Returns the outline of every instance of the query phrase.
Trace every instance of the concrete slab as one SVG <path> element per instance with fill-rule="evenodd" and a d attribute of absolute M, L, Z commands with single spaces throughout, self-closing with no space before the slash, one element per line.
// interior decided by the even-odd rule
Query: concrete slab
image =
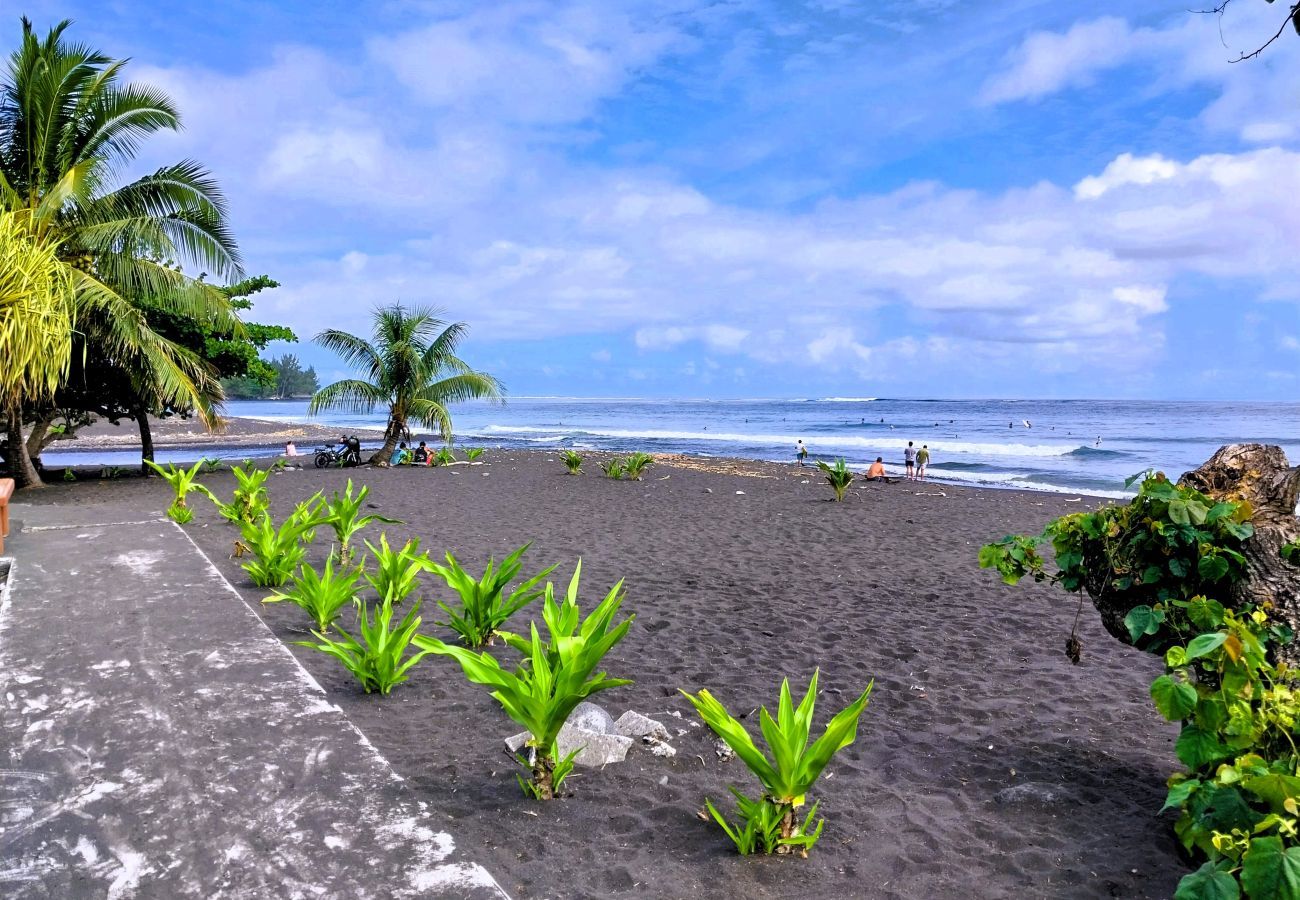
<path fill-rule="evenodd" d="M 65 510 L 35 506 L 23 510 L 26 527 L 7 547 L 16 559 L 0 597 L 0 892 L 5 898 L 216 898 L 507 897 L 488 872 L 458 852 L 436 809 L 419 800 L 178 527 L 164 520 L 114 524 L 107 508 Z"/>

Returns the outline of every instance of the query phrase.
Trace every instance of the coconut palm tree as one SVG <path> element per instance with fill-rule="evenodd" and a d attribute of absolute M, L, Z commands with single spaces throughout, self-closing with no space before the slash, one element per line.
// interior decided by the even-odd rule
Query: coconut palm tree
<path fill-rule="evenodd" d="M 0 209 L 24 213 L 26 226 L 37 240 L 53 242 L 75 289 L 75 326 L 85 337 L 86 351 L 123 370 L 123 383 L 138 386 L 137 404 L 143 409 L 167 405 L 194 408 L 210 423 L 222 396 L 218 382 L 199 359 L 152 331 L 139 301 L 146 297 L 154 305 L 239 334 L 241 326 L 226 297 L 213 286 L 184 274 L 185 263 L 227 279 L 242 275 L 238 251 L 227 226 L 225 203 L 217 184 L 199 164 L 187 160 L 119 186 L 114 177 L 132 161 L 142 140 L 158 132 L 180 129 L 180 117 L 169 96 L 153 88 L 120 81 L 124 63 L 65 39 L 66 20 L 40 39 L 25 18 L 21 44 L 12 55 L 0 92 Z"/>
<path fill-rule="evenodd" d="M 389 407 L 384 446 L 372 457 L 372 461 L 387 463 L 412 419 L 439 433 L 447 443 L 452 437 L 451 404 L 471 399 L 501 400 L 505 390 L 494 376 L 474 370 L 455 354 L 468 326 L 464 323 L 449 324 L 440 319 L 436 311 L 422 306 L 410 310 L 399 304 L 375 309 L 371 341 L 340 330 L 324 330 L 314 339 L 322 346 L 337 353 L 347 365 L 364 374 L 363 378 L 346 379 L 327 386 L 313 396 L 309 409 L 311 416 L 332 407 L 365 415 L 384 405 Z"/>
<path fill-rule="evenodd" d="M 0 212 L 0 413 L 7 422 L 8 446 L 6 455 L 24 482 L 38 477 L 23 449 L 21 404 L 26 399 L 40 401 L 51 397 L 65 375 L 70 361 L 73 332 L 74 288 L 66 268 L 60 264 L 55 243 L 36 239 L 19 214 Z"/>

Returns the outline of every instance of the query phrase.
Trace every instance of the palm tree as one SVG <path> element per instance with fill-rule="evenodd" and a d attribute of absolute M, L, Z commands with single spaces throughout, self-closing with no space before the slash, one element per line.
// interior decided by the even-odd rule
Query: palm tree
<path fill-rule="evenodd" d="M 449 405 L 471 399 L 502 400 L 504 389 L 494 376 L 475 371 L 455 354 L 468 326 L 464 323 L 448 324 L 440 319 L 436 311 L 422 306 L 409 311 L 399 304 L 375 309 L 371 342 L 341 330 L 325 330 L 315 337 L 316 343 L 339 354 L 347 365 L 364 374 L 364 378 L 347 379 L 327 386 L 313 395 L 308 412 L 313 416 L 325 409 L 340 408 L 352 413 L 370 413 L 383 404 L 389 407 L 384 446 L 372 458 L 373 462 L 387 463 L 412 418 L 450 443 L 453 434 Z"/>
<path fill-rule="evenodd" d="M 24 399 L 41 401 L 52 395 L 64 377 L 71 357 L 74 290 L 66 269 L 59 263 L 56 244 L 34 238 L 18 214 L 0 212 L 0 415 L 7 421 L 8 445 L 6 455 L 24 482 L 38 477 L 23 444 L 21 406 Z"/>
<path fill-rule="evenodd" d="M 189 159 L 116 187 L 113 177 L 133 160 L 142 139 L 160 131 L 180 129 L 180 117 L 171 99 L 157 89 L 119 81 L 124 63 L 63 38 L 69 22 L 64 20 L 40 40 L 25 17 L 21 45 L 12 55 L 0 94 L 0 209 L 23 213 L 34 239 L 53 241 L 75 289 L 76 327 L 84 335 L 86 352 L 121 370 L 123 383 L 133 386 L 143 440 L 147 438 L 147 410 L 168 405 L 195 408 L 210 425 L 222 396 L 218 382 L 199 359 L 151 330 L 140 301 L 146 298 L 155 306 L 240 334 L 242 326 L 226 298 L 217 288 L 185 275 L 181 264 L 195 265 L 226 279 L 242 275 L 238 251 L 227 226 L 225 202 L 216 183 L 201 166 Z"/>

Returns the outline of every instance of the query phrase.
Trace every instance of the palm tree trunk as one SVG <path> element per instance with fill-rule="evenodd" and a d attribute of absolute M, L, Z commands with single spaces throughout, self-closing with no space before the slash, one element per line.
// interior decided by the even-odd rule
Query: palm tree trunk
<path fill-rule="evenodd" d="M 376 464 L 389 462 L 400 440 L 406 424 L 395 415 L 391 415 L 386 427 L 384 444 L 371 458 L 370 462 Z"/>
<path fill-rule="evenodd" d="M 10 475 L 14 478 L 17 489 L 43 487 L 44 485 L 27 451 L 27 446 L 22 434 L 21 413 L 17 407 L 11 407 L 8 414 L 8 437 L 7 452 Z"/>
<path fill-rule="evenodd" d="M 147 410 L 142 406 L 136 405 L 132 411 L 139 427 L 141 442 L 142 461 L 141 466 L 141 474 L 145 477 L 149 477 L 152 473 L 152 469 L 145 463 L 154 461 L 154 448 Z"/>

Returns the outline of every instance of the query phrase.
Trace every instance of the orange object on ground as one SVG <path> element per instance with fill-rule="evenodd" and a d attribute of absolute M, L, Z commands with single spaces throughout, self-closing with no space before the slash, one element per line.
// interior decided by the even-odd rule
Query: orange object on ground
<path fill-rule="evenodd" d="M 8 506 L 9 500 L 13 493 L 15 486 L 14 480 L 10 478 L 0 478 L 0 556 L 4 551 L 4 538 L 9 534 L 9 515 Z"/>

